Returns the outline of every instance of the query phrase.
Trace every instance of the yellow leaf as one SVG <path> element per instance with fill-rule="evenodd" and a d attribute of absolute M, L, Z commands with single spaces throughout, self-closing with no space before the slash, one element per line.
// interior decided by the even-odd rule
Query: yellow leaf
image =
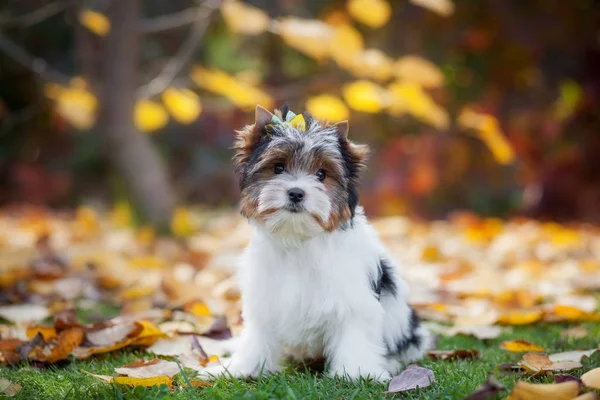
<path fill-rule="evenodd" d="M 79 19 L 80 23 L 91 31 L 100 36 L 104 36 L 107 35 L 111 28 L 111 24 L 107 17 L 101 13 L 91 10 L 84 10 L 79 14 Z"/>
<path fill-rule="evenodd" d="M 105 383 L 114 383 L 126 385 L 135 387 L 136 386 L 142 386 L 147 387 L 156 386 L 164 384 L 170 387 L 172 386 L 172 378 L 168 376 L 159 376 L 147 378 L 135 378 L 123 376 L 118 377 L 114 377 L 107 375 L 103 375 L 93 374 L 86 371 L 81 371 L 86 374 L 100 380 Z"/>
<path fill-rule="evenodd" d="M 206 69 L 195 65 L 190 73 L 191 79 L 199 86 L 211 92 L 225 96 L 234 104 L 239 107 L 247 110 L 254 109 L 256 104 L 260 104 L 268 109 L 272 108 L 274 102 L 271 96 L 255 87 L 241 81 L 237 80 L 224 72 L 216 69 Z"/>
<path fill-rule="evenodd" d="M 339 65 L 344 68 L 350 68 L 355 60 L 356 55 L 362 51 L 364 47 L 364 42 L 360 32 L 351 25 L 347 24 L 343 24 L 335 27 L 335 31 L 332 39 L 330 43 L 329 53 L 332 59 Z"/>
<path fill-rule="evenodd" d="M 349 0 L 347 3 L 347 9 L 350 15 L 357 21 L 374 28 L 378 28 L 384 26 L 389 20 L 391 16 L 391 8 L 389 4 L 386 0 Z"/>
<path fill-rule="evenodd" d="M 140 320 L 135 323 L 141 328 L 141 330 L 135 339 L 137 343 L 140 339 L 155 338 L 165 337 L 165 334 L 156 326 L 152 322 L 145 320 Z"/>
<path fill-rule="evenodd" d="M 154 228 L 151 226 L 142 226 L 137 232 L 136 236 L 136 240 L 141 244 L 144 246 L 148 246 L 152 244 L 154 242 L 156 234 Z"/>
<path fill-rule="evenodd" d="M 394 74 L 398 79 L 415 83 L 425 88 L 434 88 L 442 86 L 444 82 L 444 77 L 440 69 L 434 64 L 429 61 L 417 56 L 404 56 L 397 60 L 394 64 L 392 69 Z"/>
<path fill-rule="evenodd" d="M 381 111 L 385 106 L 387 94 L 383 88 L 375 83 L 364 80 L 347 83 L 343 88 L 343 95 L 345 100 L 349 107 L 357 111 L 369 113 L 376 113 Z"/>
<path fill-rule="evenodd" d="M 202 110 L 200 99 L 197 94 L 188 89 L 167 88 L 161 95 L 164 104 L 172 117 L 177 121 L 184 124 L 189 124 L 197 119 Z"/>
<path fill-rule="evenodd" d="M 505 164 L 509 164 L 514 160 L 515 155 L 513 150 L 501 131 L 497 119 L 491 115 L 475 112 L 468 108 L 464 108 L 460 114 L 457 121 L 462 127 L 476 130 L 480 138 L 490 150 L 498 163 Z"/>
<path fill-rule="evenodd" d="M 554 308 L 554 315 L 558 320 L 569 321 L 591 321 L 600 322 L 600 313 L 594 312 L 587 312 L 571 306 L 558 304 Z"/>
<path fill-rule="evenodd" d="M 88 207 L 79 207 L 76 212 L 76 226 L 77 232 L 83 235 L 84 237 L 95 234 L 99 231 L 100 227 L 97 213 L 92 208 Z"/>
<path fill-rule="evenodd" d="M 164 107 L 159 103 L 146 99 L 141 99 L 136 102 L 134 113 L 134 122 L 137 129 L 144 132 L 151 132 L 160 129 L 166 125 L 169 117 Z"/>
<path fill-rule="evenodd" d="M 517 311 L 512 311 L 502 314 L 499 318 L 498 323 L 506 325 L 525 325 L 533 323 L 540 321 L 543 315 L 541 311 L 515 310 Z"/>
<path fill-rule="evenodd" d="M 439 129 L 447 129 L 449 126 L 449 118 L 448 113 L 434 102 L 421 86 L 411 82 L 393 82 L 388 88 L 392 100 L 389 109 L 389 113 L 393 115 L 400 115 L 404 113 L 409 113 L 423 122 L 433 126 Z"/>
<path fill-rule="evenodd" d="M 392 73 L 393 61 L 384 53 L 378 49 L 368 49 L 355 54 L 350 69 L 355 76 L 376 79 L 374 80 L 384 81 L 389 79 Z"/>
<path fill-rule="evenodd" d="M 129 300 L 138 299 L 144 297 L 152 295 L 156 290 L 156 288 L 149 286 L 135 286 L 130 288 L 124 289 L 120 294 L 121 299 Z"/>
<path fill-rule="evenodd" d="M 414 4 L 421 7 L 426 8 L 438 14 L 446 17 L 452 15 L 454 11 L 454 5 L 452 0 L 409 0 Z"/>
<path fill-rule="evenodd" d="M 161 269 L 166 266 L 162 260 L 155 256 L 137 256 L 139 257 L 134 257 L 129 260 L 129 265 L 133 268 L 150 268 Z"/>
<path fill-rule="evenodd" d="M 210 310 L 206 305 L 204 302 L 199 301 L 195 301 L 184 308 L 186 311 L 192 314 L 200 317 L 207 316 L 211 316 L 211 314 Z"/>
<path fill-rule="evenodd" d="M 557 384 L 535 384 L 519 381 L 514 387 L 507 400 L 569 400 L 577 396 L 579 392 L 579 384 L 575 380 Z"/>
<path fill-rule="evenodd" d="M 31 339 L 39 333 L 43 336 L 44 340 L 47 341 L 53 339 L 57 336 L 56 330 L 52 327 L 40 326 L 34 326 L 27 328 L 26 333 L 27 337 Z"/>
<path fill-rule="evenodd" d="M 347 107 L 341 99 L 335 96 L 326 94 L 322 94 L 308 99 L 306 103 L 306 108 L 315 118 L 330 122 L 337 122 L 349 119 L 349 111 Z"/>
<path fill-rule="evenodd" d="M 334 36 L 334 31 L 331 27 L 319 20 L 293 18 L 285 18 L 277 22 L 276 26 L 276 30 L 287 45 L 317 60 L 321 60 L 328 56 L 330 48 L 330 44 Z"/>
<path fill-rule="evenodd" d="M 262 33 L 268 29 L 270 22 L 268 15 L 266 13 L 259 9 L 239 1 L 231 0 L 226 0 L 221 7 L 221 11 L 228 28 L 233 32 L 250 35 L 256 35 Z"/>
<path fill-rule="evenodd" d="M 585 385 L 586 386 L 595 389 L 600 390 L 600 368 L 596 368 L 587 372 L 581 376 L 581 379 Z"/>
<path fill-rule="evenodd" d="M 554 106 L 554 112 L 558 121 L 563 121 L 569 118 L 574 113 L 582 98 L 582 89 L 575 81 L 569 80 L 562 83 L 559 88 L 560 93 L 559 97 Z"/>
<path fill-rule="evenodd" d="M 177 208 L 174 213 L 171 222 L 171 229 L 172 233 L 179 237 L 183 237 L 188 236 L 195 232 L 195 227 L 193 223 L 191 213 L 187 209 L 183 208 Z"/>
<path fill-rule="evenodd" d="M 116 204 L 114 208 L 111 212 L 110 217 L 111 223 L 118 227 L 127 227 L 133 225 L 133 212 L 129 203 L 122 201 Z"/>
<path fill-rule="evenodd" d="M 544 351 L 544 348 L 536 344 L 523 340 L 514 340 L 512 341 L 505 341 L 501 343 L 500 347 L 505 350 L 513 352 L 540 352 Z"/>
<path fill-rule="evenodd" d="M 57 113 L 73 126 L 77 129 L 82 130 L 90 129 L 95 123 L 97 108 L 97 98 L 91 93 L 84 89 L 70 88 L 61 88 L 57 90 L 57 87 L 53 87 L 49 92 L 51 95 L 56 96 L 56 109 Z"/>

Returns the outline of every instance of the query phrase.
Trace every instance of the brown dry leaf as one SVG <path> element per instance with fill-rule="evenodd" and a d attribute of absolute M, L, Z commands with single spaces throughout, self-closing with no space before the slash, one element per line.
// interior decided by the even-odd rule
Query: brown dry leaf
<path fill-rule="evenodd" d="M 192 380 L 191 382 L 190 380 L 190 385 L 194 387 L 209 387 L 214 385 L 215 383 L 216 382 L 202 381 L 196 380 Z"/>
<path fill-rule="evenodd" d="M 427 355 L 430 359 L 435 360 L 461 360 L 470 359 L 468 360 L 476 359 L 480 357 L 480 352 L 475 349 L 459 349 L 457 350 L 433 350 L 428 352 Z"/>
<path fill-rule="evenodd" d="M 393 377 L 389 384 L 388 391 L 385 393 L 397 393 L 415 389 L 419 387 L 422 388 L 429 386 L 435 382 L 435 377 L 433 371 L 429 369 L 420 367 L 414 364 L 411 364 L 397 376 Z"/>
<path fill-rule="evenodd" d="M 571 400 L 597 400 L 598 398 L 598 397 L 595 393 L 591 392 L 588 392 L 574 398 Z"/>
<path fill-rule="evenodd" d="M 600 390 L 600 368 L 596 368 L 587 372 L 581 376 L 581 379 L 585 386 L 595 389 Z"/>
<path fill-rule="evenodd" d="M 535 384 L 519 381 L 514 387 L 507 400 L 538 400 L 542 399 L 547 400 L 570 400 L 578 395 L 580 387 L 578 383 L 573 381 L 556 384 Z"/>
<path fill-rule="evenodd" d="M 578 326 L 577 327 L 569 328 L 561 332 L 561 338 L 573 338 L 575 339 L 587 337 L 589 335 L 589 331 L 582 327 Z"/>
<path fill-rule="evenodd" d="M 544 348 L 534 343 L 529 342 L 524 340 L 514 340 L 510 341 L 505 341 L 501 343 L 500 348 L 508 351 L 515 352 L 540 352 L 544 351 Z"/>
<path fill-rule="evenodd" d="M 506 390 L 506 389 L 493 375 L 489 375 L 485 383 L 476 390 L 476 391 L 461 400 L 490 400 L 496 397 L 499 392 Z"/>
<path fill-rule="evenodd" d="M 180 372 L 178 365 L 174 362 L 162 360 L 156 358 L 149 361 L 139 360 L 133 363 L 125 365 L 119 368 L 115 368 L 115 372 L 119 374 L 134 378 L 149 378 L 161 376 L 167 376 L 172 377 Z"/>
<path fill-rule="evenodd" d="M 84 338 L 84 333 L 82 328 L 78 327 L 72 327 L 64 330 L 60 332 L 55 340 L 46 344 L 42 347 L 34 348 L 32 352 L 28 355 L 30 359 L 47 363 L 54 363 L 68 358 L 71 353 L 80 345 Z"/>
<path fill-rule="evenodd" d="M 87 331 L 86 336 L 87 340 L 95 347 L 110 347 L 122 342 L 127 338 L 134 335 L 137 330 L 139 330 L 139 326 L 134 322 L 129 322 L 127 323 L 112 325 L 97 330 Z"/>
<path fill-rule="evenodd" d="M 0 378 L 0 393 L 9 397 L 14 397 L 22 388 L 22 386 L 18 384 L 13 383 L 7 379 L 5 378 Z"/>
<path fill-rule="evenodd" d="M 519 363 L 524 369 L 530 372 L 536 373 L 544 371 L 568 371 L 574 369 L 581 368 L 582 366 L 581 362 L 575 361 L 553 362 L 546 354 L 534 353 L 526 353 L 523 358 Z"/>
<path fill-rule="evenodd" d="M 0 340 L 0 351 L 14 351 L 21 345 L 25 343 L 25 341 L 18 339 L 13 338 L 10 338 L 6 339 Z"/>

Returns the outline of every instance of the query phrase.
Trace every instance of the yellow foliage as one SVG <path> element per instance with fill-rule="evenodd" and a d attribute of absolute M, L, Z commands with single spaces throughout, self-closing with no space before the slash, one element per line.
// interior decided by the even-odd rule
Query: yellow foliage
<path fill-rule="evenodd" d="M 338 122 L 349 118 L 349 110 L 342 100 L 338 97 L 326 94 L 322 94 L 308 99 L 306 103 L 306 109 L 316 118 L 330 122 Z"/>
<path fill-rule="evenodd" d="M 514 310 L 503 314 L 498 318 L 498 323 L 506 325 L 524 325 L 531 324 L 537 322 L 541 320 L 543 315 L 541 311 Z"/>
<path fill-rule="evenodd" d="M 111 212 L 110 216 L 110 220 L 112 224 L 118 227 L 127 227 L 132 225 L 134 220 L 133 215 L 133 210 L 128 202 L 123 201 L 117 203 L 114 208 Z"/>
<path fill-rule="evenodd" d="M 381 111 L 386 106 L 387 94 L 385 90 L 380 86 L 372 82 L 364 80 L 358 80 L 344 85 L 343 90 L 343 95 L 345 100 L 349 107 L 357 111 L 369 113 L 376 113 Z"/>
<path fill-rule="evenodd" d="M 505 341 L 501 343 L 500 347 L 505 350 L 512 352 L 540 352 L 544 351 L 544 348 L 534 343 L 529 342 L 524 340 L 514 340 L 510 341 Z"/>
<path fill-rule="evenodd" d="M 391 76 L 392 72 L 393 62 L 385 53 L 378 49 L 367 49 L 354 55 L 350 68 L 351 71 L 354 75 L 359 77 L 370 78 L 381 81 L 388 80 Z"/>
<path fill-rule="evenodd" d="M 266 13 L 259 9 L 239 1 L 232 0 L 228 0 L 222 3 L 221 10 L 223 17 L 229 29 L 233 32 L 250 35 L 256 35 L 264 32 L 269 28 L 270 20 Z"/>
<path fill-rule="evenodd" d="M 457 120 L 458 124 L 463 127 L 476 130 L 480 138 L 490 150 L 498 163 L 505 164 L 509 164 L 514 160 L 515 155 L 513 150 L 501 131 L 497 119 L 493 116 L 488 114 L 478 113 L 466 107 L 460 114 Z"/>
<path fill-rule="evenodd" d="M 258 103 L 269 109 L 272 108 L 274 102 L 271 96 L 249 84 L 236 79 L 221 70 L 213 69 L 206 69 L 199 66 L 194 66 L 190 74 L 191 79 L 199 86 L 214 93 L 223 95 L 238 107 L 247 110 L 253 109 Z"/>
<path fill-rule="evenodd" d="M 362 36 L 359 31 L 349 24 L 342 24 L 335 27 L 335 31 L 332 39 L 330 43 L 330 47 L 329 52 L 332 59 L 339 65 L 344 68 L 350 68 L 352 65 L 357 54 L 358 54 L 364 49 L 364 41 Z"/>
<path fill-rule="evenodd" d="M 276 25 L 276 32 L 279 33 L 286 44 L 307 55 L 318 60 L 321 60 L 329 56 L 330 46 L 334 36 L 334 29 L 323 22 L 319 20 L 294 18 L 282 18 Z"/>
<path fill-rule="evenodd" d="M 384 26 L 389 20 L 391 16 L 391 7 L 386 0 L 349 0 L 347 3 L 347 9 L 350 15 L 357 21 L 374 28 L 378 28 Z"/>
<path fill-rule="evenodd" d="M 197 94 L 188 89 L 167 88 L 162 94 L 161 97 L 167 109 L 172 117 L 177 121 L 184 124 L 188 124 L 196 120 L 200 114 L 202 110 L 200 99 Z"/>
<path fill-rule="evenodd" d="M 73 87 L 67 88 L 54 84 L 48 84 L 45 88 L 45 92 L 48 97 L 55 100 L 56 109 L 57 113 L 76 129 L 85 130 L 92 128 L 95 122 L 98 104 L 96 96 L 85 89 Z"/>
<path fill-rule="evenodd" d="M 395 82 L 389 85 L 389 90 L 392 100 L 389 109 L 390 114 L 395 115 L 400 115 L 404 113 L 409 113 L 420 120 L 439 129 L 447 129 L 450 123 L 448 113 L 433 101 L 429 95 L 418 84 L 410 82 Z"/>
<path fill-rule="evenodd" d="M 141 99 L 136 102 L 134 112 L 134 122 L 137 129 L 144 132 L 153 132 L 165 126 L 168 122 L 169 117 L 166 110 L 160 103 L 146 99 Z"/>
<path fill-rule="evenodd" d="M 153 256 L 137 256 L 139 257 L 134 257 L 129 261 L 129 265 L 133 268 L 154 268 L 161 269 L 165 267 L 165 263 L 157 257 Z"/>
<path fill-rule="evenodd" d="M 425 88 L 434 88 L 442 86 L 444 82 L 444 77 L 440 69 L 434 64 L 429 61 L 417 56 L 404 56 L 396 61 L 393 66 L 393 73 L 399 80 L 413 82 Z"/>
<path fill-rule="evenodd" d="M 582 97 L 582 89 L 577 83 L 571 80 L 569 80 L 562 83 L 559 88 L 560 94 L 554 106 L 554 112 L 558 121 L 563 121 L 570 117 L 573 114 L 580 102 Z"/>
<path fill-rule="evenodd" d="M 114 377 L 107 375 L 103 375 L 93 374 L 86 371 L 81 371 L 88 375 L 96 378 L 105 383 L 114 383 L 131 386 L 133 387 L 138 386 L 148 387 L 157 386 L 164 384 L 170 387 L 172 386 L 173 382 L 172 378 L 168 376 L 157 376 L 145 378 L 138 378 L 123 376 Z"/>
<path fill-rule="evenodd" d="M 171 222 L 171 230 L 174 235 L 182 237 L 188 236 L 194 233 L 195 229 L 190 212 L 184 208 L 177 208 L 174 213 Z"/>
<path fill-rule="evenodd" d="M 97 213 L 92 208 L 83 206 L 77 209 L 76 214 L 76 223 L 80 233 L 85 235 L 94 234 L 98 232 L 100 227 Z"/>
<path fill-rule="evenodd" d="M 96 11 L 90 10 L 83 10 L 79 16 L 79 20 L 81 24 L 91 31 L 100 36 L 104 36 L 108 34 L 110 30 L 111 26 L 110 20 L 104 15 Z"/>
<path fill-rule="evenodd" d="M 430 10 L 438 14 L 446 17 L 452 15 L 454 11 L 454 3 L 450 0 L 409 0 L 414 4 Z"/>

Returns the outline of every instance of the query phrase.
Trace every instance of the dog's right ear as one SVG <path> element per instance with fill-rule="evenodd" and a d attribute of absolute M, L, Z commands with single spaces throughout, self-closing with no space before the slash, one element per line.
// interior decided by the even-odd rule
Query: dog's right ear
<path fill-rule="evenodd" d="M 236 140 L 234 146 L 235 153 L 233 158 L 238 174 L 242 171 L 247 163 L 255 147 L 266 133 L 265 126 L 272 123 L 274 115 L 266 109 L 257 104 L 255 114 L 255 123 L 252 125 L 248 125 L 242 129 L 236 132 Z"/>

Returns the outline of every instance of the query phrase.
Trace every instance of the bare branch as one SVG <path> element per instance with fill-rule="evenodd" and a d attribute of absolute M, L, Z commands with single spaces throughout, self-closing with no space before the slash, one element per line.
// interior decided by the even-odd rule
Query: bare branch
<path fill-rule="evenodd" d="M 27 28 L 37 24 L 67 9 L 67 3 L 60 1 L 56 1 L 45 5 L 36 10 L 24 15 L 15 17 L 0 17 L 0 27 L 5 28 L 12 27 Z"/>
<path fill-rule="evenodd" d="M 201 41 L 201 39 L 207 28 L 210 22 L 211 16 L 214 10 L 218 8 L 220 4 L 220 0 L 209 0 L 199 6 L 195 9 L 196 13 L 196 20 L 190 31 L 190 33 L 176 53 L 167 63 L 157 76 L 149 82 L 138 89 L 138 97 L 151 97 L 162 92 L 173 81 L 184 66 L 189 62 Z"/>
<path fill-rule="evenodd" d="M 40 75 L 43 79 L 63 84 L 68 84 L 70 77 L 58 71 L 51 68 L 45 60 L 35 57 L 0 33 L 0 51 L 4 53 L 11 58 L 23 66 Z"/>
<path fill-rule="evenodd" d="M 198 11 L 197 7 L 193 7 L 181 11 L 151 19 L 143 20 L 140 25 L 140 31 L 146 34 L 159 32 L 180 27 L 195 22 L 198 17 Z"/>

